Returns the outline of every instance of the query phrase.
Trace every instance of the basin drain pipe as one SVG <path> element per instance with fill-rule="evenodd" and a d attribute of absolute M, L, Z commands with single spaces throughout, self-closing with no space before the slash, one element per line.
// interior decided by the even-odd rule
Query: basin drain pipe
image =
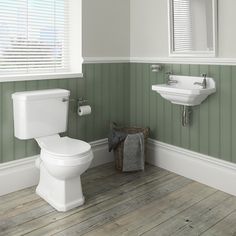
<path fill-rule="evenodd" d="M 190 124 L 190 122 L 191 108 L 188 106 L 183 106 L 182 113 L 182 126 L 184 127 Z"/>

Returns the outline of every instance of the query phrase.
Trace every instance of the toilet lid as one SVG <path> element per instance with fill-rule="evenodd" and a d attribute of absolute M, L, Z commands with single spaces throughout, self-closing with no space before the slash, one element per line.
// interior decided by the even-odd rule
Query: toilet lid
<path fill-rule="evenodd" d="M 63 137 L 61 138 L 52 138 L 47 139 L 47 142 L 41 142 L 41 147 L 49 153 L 58 156 L 72 156 L 84 154 L 90 151 L 92 149 L 91 148 L 90 144 L 80 140 L 74 139 L 67 137 Z"/>

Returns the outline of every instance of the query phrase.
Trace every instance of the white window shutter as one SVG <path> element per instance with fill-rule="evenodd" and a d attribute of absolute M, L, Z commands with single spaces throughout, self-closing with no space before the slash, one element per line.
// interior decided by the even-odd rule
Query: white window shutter
<path fill-rule="evenodd" d="M 0 0 L 0 75 L 17 74 L 49 73 L 69 71 L 68 34 L 69 29 L 68 20 L 68 7 L 69 1 L 65 0 Z"/>
<path fill-rule="evenodd" d="M 174 51 L 178 52 L 179 51 L 191 51 L 192 49 L 192 29 L 191 16 L 190 18 L 191 11 L 190 7 L 191 1 L 189 0 L 173 0 L 173 21 L 174 47 Z"/>

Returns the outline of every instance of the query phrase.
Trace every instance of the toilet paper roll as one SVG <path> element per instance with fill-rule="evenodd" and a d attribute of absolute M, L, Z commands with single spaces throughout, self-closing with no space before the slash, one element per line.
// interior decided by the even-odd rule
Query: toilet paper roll
<path fill-rule="evenodd" d="M 84 106 L 79 106 L 78 110 L 78 114 L 79 116 L 83 116 L 91 114 L 91 107 L 88 105 Z"/>

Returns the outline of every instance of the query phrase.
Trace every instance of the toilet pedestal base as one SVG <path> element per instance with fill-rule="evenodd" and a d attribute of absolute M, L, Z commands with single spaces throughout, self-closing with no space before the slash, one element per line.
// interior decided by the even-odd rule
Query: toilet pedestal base
<path fill-rule="evenodd" d="M 38 185 L 36 189 L 36 193 L 46 201 L 53 207 L 58 211 L 60 211 L 64 212 L 76 207 L 84 204 L 84 197 L 82 191 L 80 176 L 75 176 L 77 177 L 65 180 L 63 180 L 57 179 L 48 173 L 47 169 L 44 167 L 43 163 L 41 163 L 40 168 L 40 180 Z"/>

